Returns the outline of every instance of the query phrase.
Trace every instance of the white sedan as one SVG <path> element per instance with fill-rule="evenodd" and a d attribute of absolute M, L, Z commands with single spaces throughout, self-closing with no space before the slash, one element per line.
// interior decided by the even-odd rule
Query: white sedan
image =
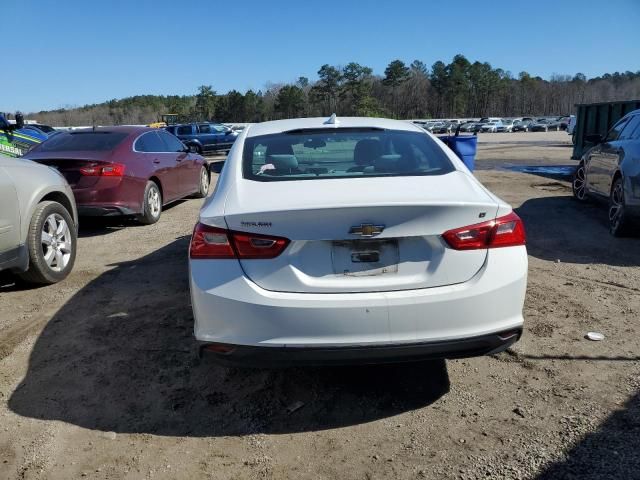
<path fill-rule="evenodd" d="M 481 132 L 488 133 L 495 133 L 499 131 L 499 130 L 503 125 L 501 121 L 490 121 L 489 123 L 483 124 L 481 128 Z"/>
<path fill-rule="evenodd" d="M 521 335 L 527 274 L 527 258 L 523 223 L 510 206 L 487 190 L 445 144 L 412 123 L 375 118 L 313 118 L 272 121 L 245 127 L 231 150 L 213 195 L 205 201 L 191 239 L 189 255 L 191 296 L 200 351 L 210 353 L 223 363 L 250 366 L 317 365 L 390 362 L 475 356 L 498 352 L 516 342 Z"/>

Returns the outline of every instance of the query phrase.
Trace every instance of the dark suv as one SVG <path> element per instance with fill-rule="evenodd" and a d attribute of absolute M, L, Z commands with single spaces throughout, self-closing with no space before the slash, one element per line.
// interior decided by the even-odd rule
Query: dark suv
<path fill-rule="evenodd" d="M 609 210 L 609 227 L 612 235 L 621 236 L 631 231 L 633 222 L 640 220 L 640 109 L 627 114 L 612 127 L 604 138 L 599 135 L 588 135 L 584 138 L 595 145 L 584 154 L 573 178 L 573 194 L 578 201 L 585 201 L 590 197 L 608 200 Z"/>
<path fill-rule="evenodd" d="M 230 149 L 238 135 L 239 134 L 228 127 L 221 124 L 201 122 L 203 123 L 198 123 L 180 124 L 167 126 L 165 129 L 179 138 L 184 143 L 189 146 L 199 154 L 206 152 L 219 151 L 227 151 Z"/>

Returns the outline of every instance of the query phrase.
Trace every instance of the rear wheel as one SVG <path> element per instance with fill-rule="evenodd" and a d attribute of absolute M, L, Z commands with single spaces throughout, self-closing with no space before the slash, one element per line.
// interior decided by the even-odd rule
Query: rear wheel
<path fill-rule="evenodd" d="M 138 216 L 138 221 L 143 224 L 147 224 L 147 225 L 156 223 L 160 218 L 162 210 L 162 195 L 158 186 L 154 181 L 148 181 L 144 192 L 143 209 L 143 213 Z"/>
<path fill-rule="evenodd" d="M 66 208 L 59 203 L 51 201 L 47 201 L 39 203 L 32 217 L 27 236 L 27 243 L 29 254 L 29 267 L 27 271 L 18 275 L 22 280 L 29 283 L 46 284 L 56 283 L 66 278 L 72 269 L 75 261 L 77 237 L 74 221 Z"/>
<path fill-rule="evenodd" d="M 586 177 L 585 172 L 586 174 L 585 166 L 582 161 L 574 173 L 572 184 L 572 189 L 573 195 L 575 199 L 581 202 L 585 202 L 587 199 L 585 184 Z"/>
<path fill-rule="evenodd" d="M 624 186 L 622 178 L 618 177 L 614 182 L 611 190 L 609 202 L 609 228 L 610 232 L 613 236 L 620 237 L 628 234 L 629 220 L 626 212 L 626 208 L 624 194 Z"/>
<path fill-rule="evenodd" d="M 199 180 L 199 188 L 197 192 L 193 195 L 197 198 L 205 198 L 208 192 L 210 181 L 209 173 L 207 167 L 202 165 Z"/>

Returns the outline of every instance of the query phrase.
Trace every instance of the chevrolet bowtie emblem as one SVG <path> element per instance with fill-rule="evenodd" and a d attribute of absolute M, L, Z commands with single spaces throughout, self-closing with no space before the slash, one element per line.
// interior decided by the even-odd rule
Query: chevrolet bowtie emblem
<path fill-rule="evenodd" d="M 351 226 L 349 233 L 355 235 L 359 235 L 363 237 L 372 237 L 379 234 L 384 230 L 385 226 L 384 225 L 362 224 L 358 226 Z"/>

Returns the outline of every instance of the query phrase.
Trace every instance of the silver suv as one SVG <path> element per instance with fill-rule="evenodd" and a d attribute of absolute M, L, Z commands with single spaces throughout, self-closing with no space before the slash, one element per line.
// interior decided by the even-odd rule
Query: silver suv
<path fill-rule="evenodd" d="M 8 157 L 0 154 L 0 270 L 13 270 L 25 281 L 30 283 L 49 284 L 57 282 L 65 278 L 73 268 L 76 254 L 77 236 L 77 212 L 73 194 L 64 177 L 52 168 L 23 159 Z"/>

